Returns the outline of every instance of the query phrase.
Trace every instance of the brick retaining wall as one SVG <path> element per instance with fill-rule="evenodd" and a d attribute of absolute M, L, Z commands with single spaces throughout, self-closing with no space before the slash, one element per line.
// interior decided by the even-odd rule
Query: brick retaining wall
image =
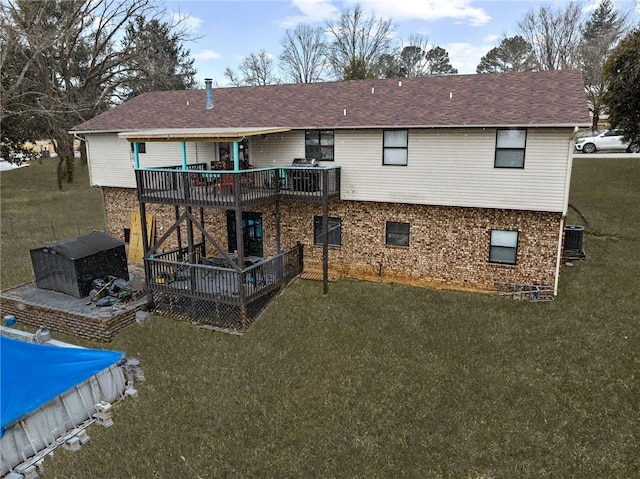
<path fill-rule="evenodd" d="M 109 342 L 124 328 L 135 321 L 136 311 L 146 308 L 146 299 L 134 302 L 120 312 L 114 312 L 108 317 L 93 316 L 83 315 L 61 309 L 57 309 L 33 303 L 17 297 L 12 297 L 10 292 L 3 292 L 0 296 L 0 309 L 2 317 L 13 314 L 18 322 L 37 327 L 46 326 L 50 330 L 78 336 L 98 341 Z"/>

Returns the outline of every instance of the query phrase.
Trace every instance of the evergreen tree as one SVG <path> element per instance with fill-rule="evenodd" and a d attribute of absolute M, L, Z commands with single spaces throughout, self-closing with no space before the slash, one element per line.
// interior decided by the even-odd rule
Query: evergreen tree
<path fill-rule="evenodd" d="M 438 46 L 436 46 L 427 52 L 425 58 L 427 62 L 426 76 L 447 75 L 454 75 L 458 73 L 458 70 L 453 67 L 450 62 L 448 52 L 444 49 Z"/>
<path fill-rule="evenodd" d="M 582 40 L 579 50 L 581 67 L 583 72 L 584 80 L 592 114 L 592 129 L 597 130 L 600 116 L 604 106 L 601 98 L 606 90 L 606 84 L 604 80 L 603 67 L 605 61 L 610 54 L 625 29 L 626 18 L 617 12 L 610 0 L 603 0 L 585 23 L 582 29 Z"/>
<path fill-rule="evenodd" d="M 399 56 L 400 71 L 404 74 L 401 76 L 410 77 L 426 76 L 427 59 L 426 61 L 426 51 L 419 45 L 407 45 L 402 50 Z"/>
<path fill-rule="evenodd" d="M 152 91 L 181 90 L 194 88 L 196 84 L 195 77 L 194 59 L 190 57 L 190 51 L 183 47 L 181 35 L 173 30 L 170 24 L 161 22 L 157 19 L 148 20 L 145 16 L 139 16 L 127 26 L 123 44 L 129 48 L 131 54 L 127 63 L 127 78 L 123 81 L 122 86 L 125 96 L 131 98 L 143 92 Z"/>
<path fill-rule="evenodd" d="M 536 69 L 536 64 L 533 55 L 533 50 L 530 44 L 520 36 L 515 36 L 511 37 L 505 37 L 498 46 L 490 50 L 481 60 L 476 70 L 477 73 L 487 73 L 518 72 L 531 71 Z"/>
<path fill-rule="evenodd" d="M 603 95 L 604 102 L 608 108 L 610 125 L 615 128 L 620 128 L 624 130 L 624 138 L 632 142 L 637 147 L 640 143 L 640 28 L 637 28 L 625 37 L 614 50 L 604 65 L 604 77 L 608 86 L 607 90 Z"/>
<path fill-rule="evenodd" d="M 378 63 L 378 76 L 381 78 L 389 78 L 406 77 L 406 73 L 400 64 L 395 54 L 384 54 L 380 56 Z"/>
<path fill-rule="evenodd" d="M 375 78 L 375 72 L 372 68 L 368 68 L 367 64 L 365 59 L 361 57 L 354 57 L 349 61 L 348 65 L 344 68 L 342 80 L 353 80 L 370 79 Z"/>

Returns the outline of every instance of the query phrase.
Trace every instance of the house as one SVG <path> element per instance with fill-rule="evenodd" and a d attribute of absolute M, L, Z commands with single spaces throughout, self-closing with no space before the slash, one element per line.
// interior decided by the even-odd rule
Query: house
<path fill-rule="evenodd" d="M 493 290 L 497 282 L 549 285 L 556 295 L 570 183 L 574 132 L 591 124 L 580 71 L 564 71 L 448 76 L 225 88 L 198 90 L 144 93 L 74 128 L 72 132 L 86 140 L 91 183 L 103 189 L 108 234 L 127 238 L 131 212 L 156 215 L 155 231 L 143 231 L 152 246 L 145 250 L 146 279 L 152 289 L 165 287 L 152 263 L 163 254 L 174 255 L 165 260 L 216 268 L 206 260 L 230 252 L 237 254 L 230 268 L 243 276 L 243 258 L 275 258 L 300 246 L 299 268 L 326 274 L 389 282 L 399 282 L 467 290 Z M 244 276 L 238 280 L 235 295 L 250 296 Z M 183 280 L 182 291 L 199 289 L 191 273 Z M 219 286 L 206 297 L 191 297 L 192 301 L 222 297 Z M 176 283 L 176 272 L 164 273 Z"/>

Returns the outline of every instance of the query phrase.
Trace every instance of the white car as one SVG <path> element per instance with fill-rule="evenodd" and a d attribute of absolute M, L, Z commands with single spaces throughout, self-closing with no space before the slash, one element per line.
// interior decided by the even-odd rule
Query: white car
<path fill-rule="evenodd" d="M 631 144 L 622 140 L 623 134 L 621 130 L 608 130 L 598 135 L 580 138 L 577 139 L 575 146 L 576 150 L 589 154 L 594 153 L 599 150 L 623 150 L 629 153 L 636 153 L 640 151 L 640 147 L 636 143 Z"/>

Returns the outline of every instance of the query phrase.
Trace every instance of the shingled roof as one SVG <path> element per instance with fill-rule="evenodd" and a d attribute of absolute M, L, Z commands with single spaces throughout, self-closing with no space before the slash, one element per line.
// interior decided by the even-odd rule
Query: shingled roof
<path fill-rule="evenodd" d="M 222 128 L 324 128 L 329 129 L 379 127 L 465 127 L 520 126 L 588 126 L 590 122 L 581 72 L 572 70 L 540 72 L 468 75 L 276 85 L 248 87 L 213 88 L 214 107 L 207 110 L 205 90 L 168 91 L 144 93 L 73 128 L 73 132 L 130 131 L 149 129 Z"/>

